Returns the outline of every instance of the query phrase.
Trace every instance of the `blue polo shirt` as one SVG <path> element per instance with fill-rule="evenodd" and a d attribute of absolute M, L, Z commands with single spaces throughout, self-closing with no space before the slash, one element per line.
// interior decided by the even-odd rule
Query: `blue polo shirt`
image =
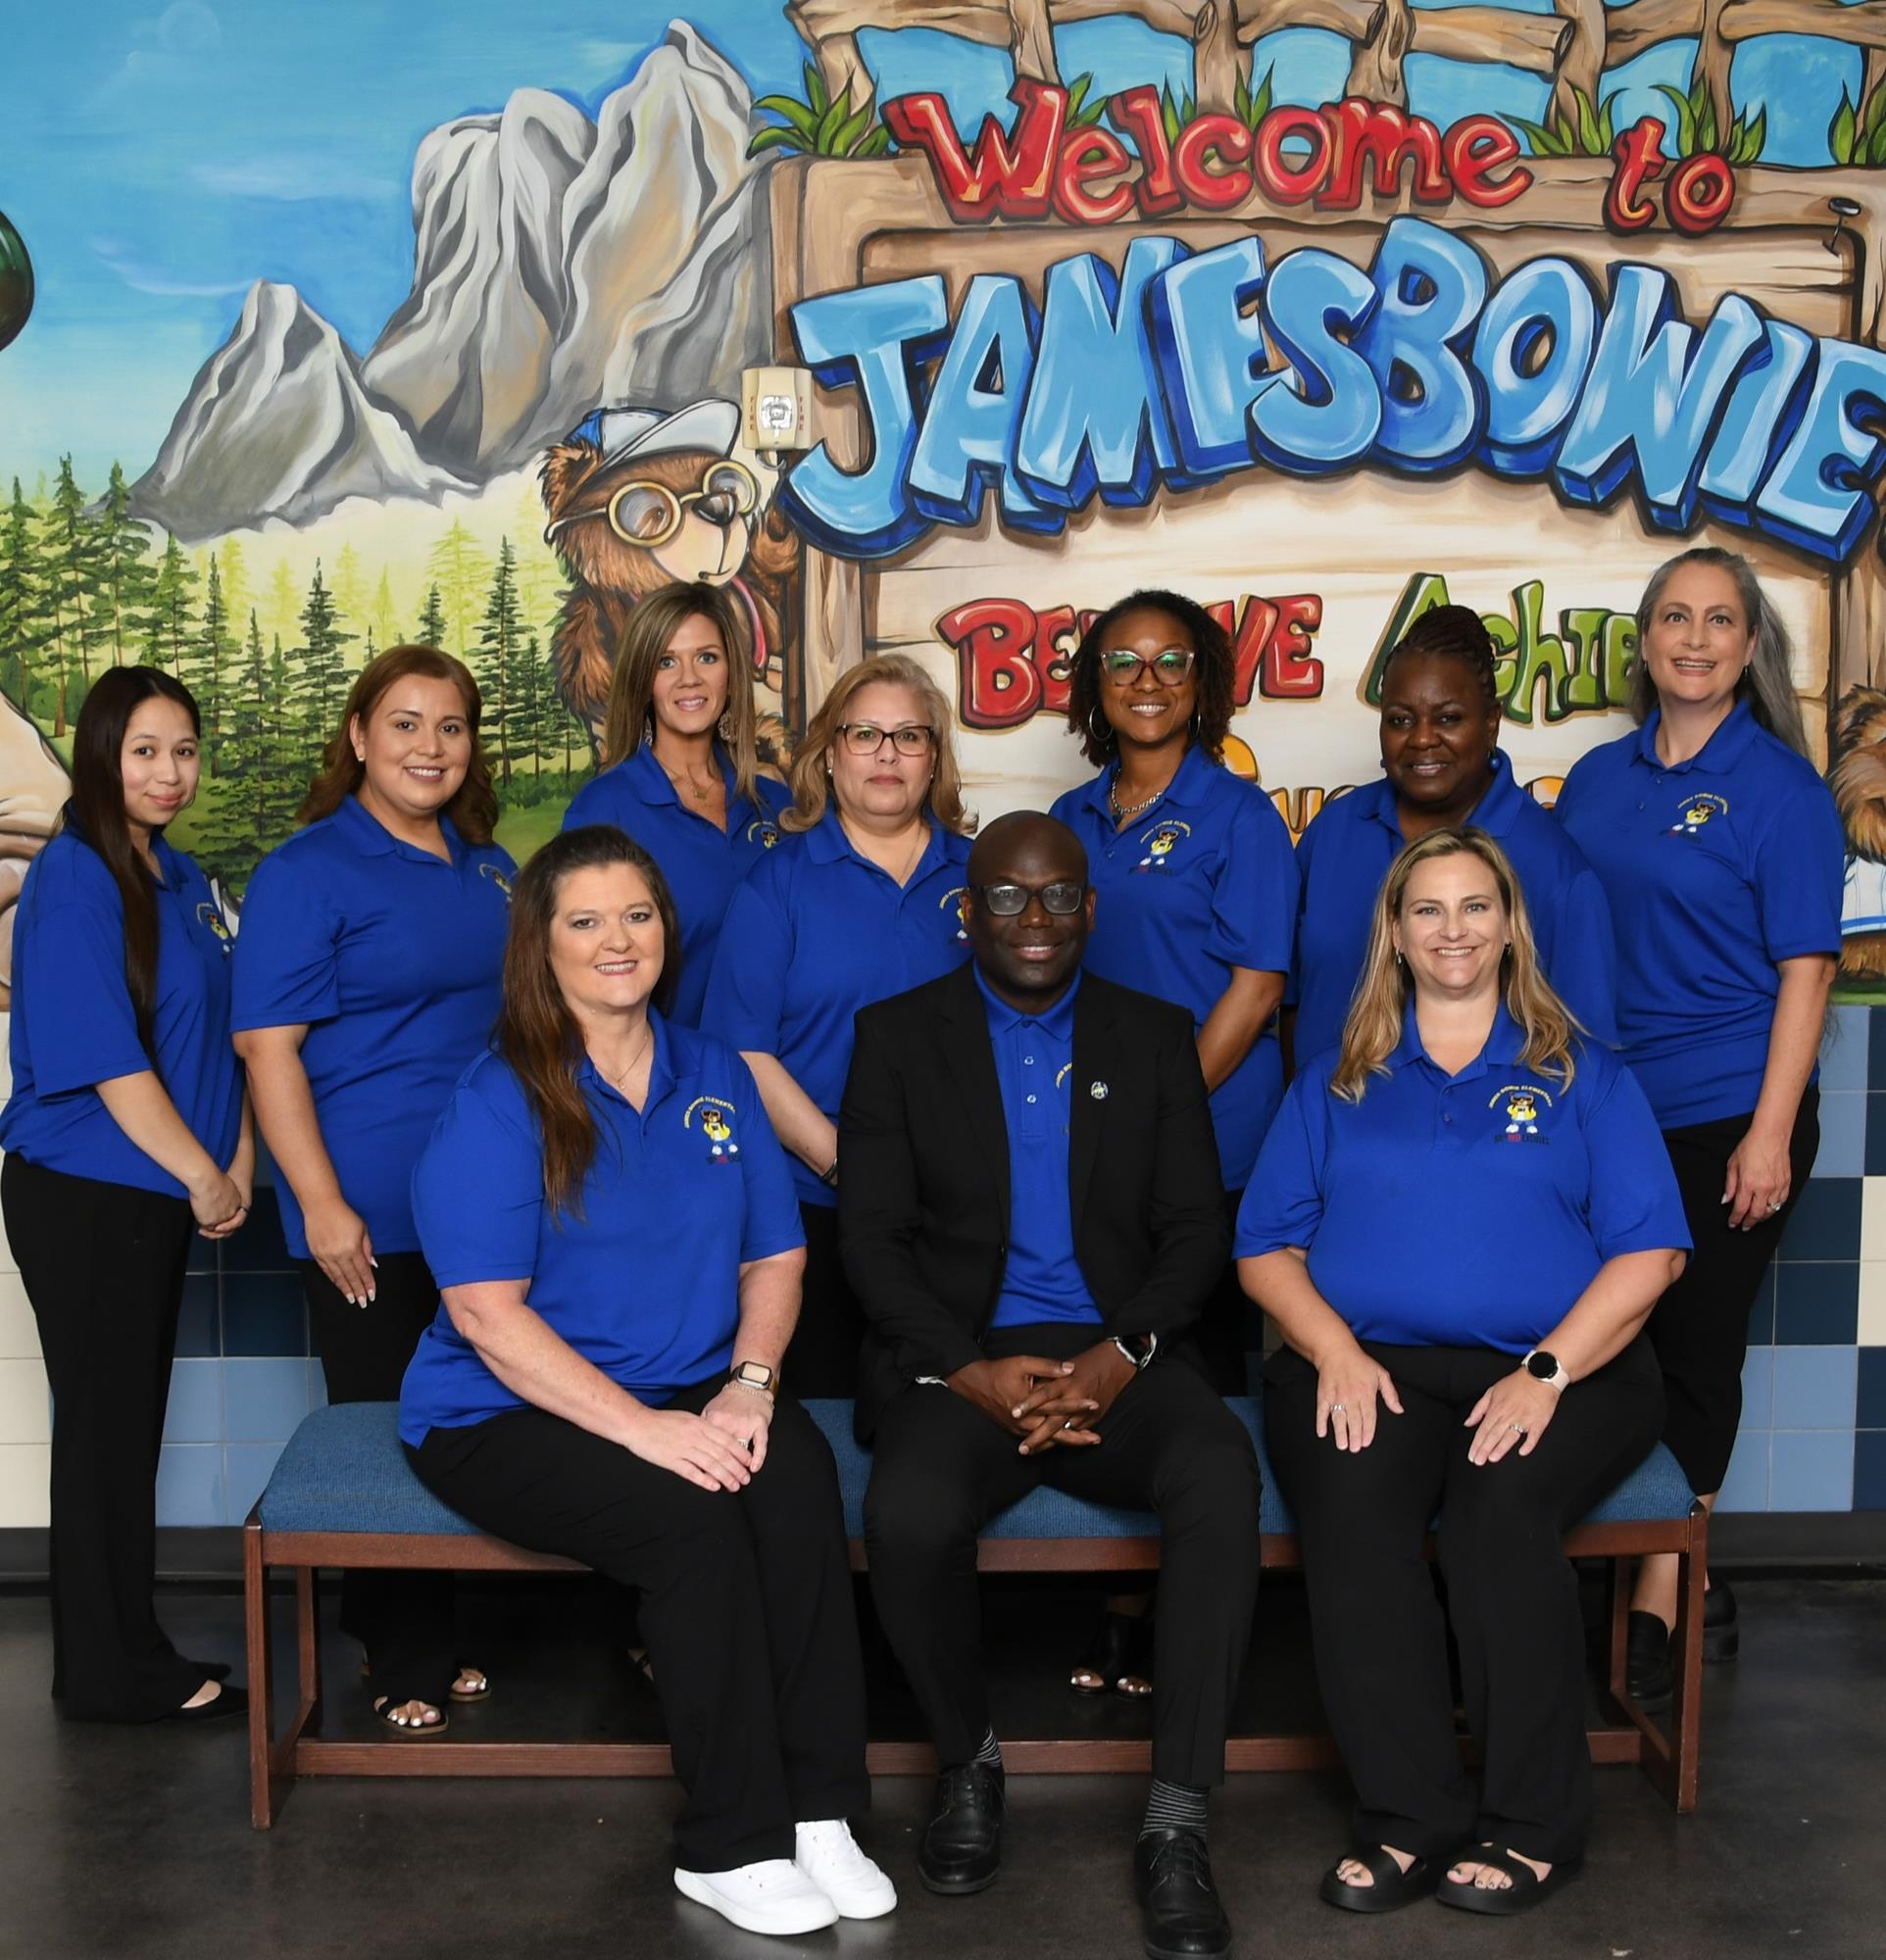
<path fill-rule="evenodd" d="M 1571 768 L 1555 808 L 1606 888 L 1619 948 L 1618 1026 L 1623 1052 L 1665 1129 L 1751 1113 L 1759 1100 L 1779 982 L 1777 961 L 1840 950 L 1845 844 L 1831 794 L 1812 764 L 1763 728 L 1745 703 L 1737 705 L 1695 758 L 1672 767 L 1661 761 L 1655 745 L 1661 714 L 1654 710 L 1642 728 L 1588 753 Z"/>
<path fill-rule="evenodd" d="M 157 836 L 152 846 L 164 878 L 155 888 L 158 935 L 151 1054 L 141 1045 L 125 972 L 123 900 L 106 863 L 67 821 L 27 870 L 14 919 L 10 1051 L 13 1088 L 0 1122 L 0 1147 L 42 1168 L 183 1199 L 186 1189 L 129 1140 L 108 1111 L 94 1085 L 156 1068 L 180 1117 L 221 1167 L 230 1164 L 239 1135 L 242 1071 L 229 1043 L 231 940 L 209 884 L 194 861 Z"/>
<path fill-rule="evenodd" d="M 818 1107 L 835 1123 L 850 1063 L 856 1010 L 952 971 L 969 956 L 961 916 L 969 841 L 935 824 L 917 867 L 905 887 L 854 849 L 831 806 L 806 833 L 786 836 L 751 867 L 728 906 L 703 1011 L 703 1025 L 738 1050 L 772 1054 Z M 831 1207 L 837 1195 L 795 1156 L 790 1161 L 801 1200 Z"/>
<path fill-rule="evenodd" d="M 1361 1340 L 1398 1345 L 1486 1347 L 1523 1354 L 1555 1329 L 1605 1262 L 1625 1252 L 1691 1246 L 1680 1197 L 1660 1130 L 1641 1090 L 1615 1054 L 1594 1043 L 1576 1047 L 1573 1082 L 1519 1065 L 1520 1032 L 1502 1006 L 1480 1055 L 1452 1077 L 1426 1055 L 1412 1007 L 1385 1077 L 1372 1077 L 1359 1105 L 1334 1097 L 1328 1086 L 1339 1055 L 1327 1050 L 1299 1069 L 1268 1136 L 1237 1219 L 1235 1250 L 1241 1258 L 1287 1248 L 1304 1248 L 1315 1289 Z"/>
<path fill-rule="evenodd" d="M 1288 973 L 1298 906 L 1299 875 L 1288 830 L 1266 795 L 1194 747 L 1188 751 L 1167 790 L 1153 808 L 1117 832 L 1108 804 L 1113 768 L 1056 800 L 1051 813 L 1073 828 L 1085 847 L 1099 905 L 1084 965 L 1102 977 L 1189 1008 L 1199 1030 L 1225 990 L 1233 967 Z M 1210 1100 L 1224 1190 L 1243 1188 L 1282 1092 L 1281 1056 L 1274 1030 L 1266 1030 Z"/>
<path fill-rule="evenodd" d="M 669 883 L 681 926 L 680 978 L 670 1010 L 670 1018 L 686 1026 L 698 1026 L 715 951 L 731 895 L 753 860 L 779 842 L 777 816 L 792 801 L 784 785 L 765 777 L 756 779 L 757 802 L 735 797 L 732 761 L 718 746 L 716 752 L 727 789 L 725 831 L 683 804 L 650 745 L 643 743 L 632 755 L 586 783 L 570 805 L 563 826 L 566 830 L 588 824 L 615 824 L 651 853 Z"/>
<path fill-rule="evenodd" d="M 784 1154 L 773 1136 L 749 1069 L 733 1049 L 651 1014 L 654 1044 L 645 1107 L 638 1113 L 584 1056 L 577 1072 L 598 1139 L 576 1211 L 553 1214 L 544 1202 L 542 1137 L 517 1074 L 493 1052 L 466 1068 L 412 1173 L 412 1204 L 425 1260 L 442 1289 L 490 1281 L 528 1280 L 527 1306 L 572 1348 L 644 1402 L 659 1404 L 732 1364 L 740 1265 L 798 1248 L 805 1242 Z M 406 1371 L 401 1397 L 400 1436 L 416 1447 L 432 1427 L 461 1427 L 522 1406 L 454 1327 L 442 1303 Z"/>
<path fill-rule="evenodd" d="M 1019 1013 L 993 994 L 978 967 L 974 975 L 985 1008 L 1008 1136 L 1011 1200 L 1006 1268 L 990 1325 L 998 1327 L 1048 1322 L 1100 1323 L 1102 1318 L 1078 1265 L 1073 1242 L 1068 1160 L 1074 1009 L 1079 974 L 1052 1007 L 1038 1017 Z"/>
<path fill-rule="evenodd" d="M 1384 777 L 1325 804 L 1304 833 L 1297 853 L 1303 887 L 1291 995 L 1297 1007 L 1295 1048 L 1302 1059 L 1338 1045 L 1366 950 L 1376 898 L 1387 870 L 1404 844 L 1393 787 Z M 1495 750 L 1492 780 L 1467 821 L 1491 834 L 1512 860 L 1523 891 L 1538 951 L 1548 978 L 1591 1039 L 1615 1046 L 1615 951 L 1604 887 L 1562 826 L 1517 782 L 1507 755 Z"/>
<path fill-rule="evenodd" d="M 376 1252 L 419 1250 L 408 1192 L 414 1164 L 461 1071 L 488 1044 L 501 1001 L 501 974 L 514 860 L 499 845 L 468 846 L 448 819 L 442 819 L 449 862 L 394 837 L 351 796 L 336 811 L 297 832 L 263 859 L 247 889 L 234 966 L 234 1030 L 308 1024 L 302 1054 L 324 1145 L 348 1204 L 364 1218 Z M 283 1177 L 277 1186 L 287 1245 L 295 1258 L 308 1257 L 302 1208 Z"/>

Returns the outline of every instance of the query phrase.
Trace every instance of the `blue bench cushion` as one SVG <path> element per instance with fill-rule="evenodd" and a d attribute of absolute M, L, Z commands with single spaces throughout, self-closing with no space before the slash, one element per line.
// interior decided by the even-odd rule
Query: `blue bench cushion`
<path fill-rule="evenodd" d="M 262 1523 L 269 1532 L 397 1534 L 427 1536 L 475 1535 L 478 1530 L 433 1495 L 411 1470 L 397 1438 L 397 1404 L 362 1402 L 319 1409 L 305 1418 L 285 1447 L 257 1508 Z M 1143 1538 L 1158 1535 L 1152 1513 L 1098 1505 L 1043 1486 L 993 1521 L 984 1536 L 1003 1539 Z M 1592 1523 L 1681 1519 L 1693 1498 L 1675 1459 L 1662 1445 L 1589 1515 Z M 831 1445 L 838 1468 L 848 1537 L 862 1537 L 863 1502 L 871 1458 L 852 1438 L 852 1403 L 844 1400 L 811 1400 L 805 1405 Z M 1294 1523 L 1278 1493 L 1264 1447 L 1261 1404 L 1254 1398 L 1229 1398 L 1228 1405 L 1250 1431 L 1265 1471 L 1261 1530 L 1276 1536 L 1294 1531 Z"/>

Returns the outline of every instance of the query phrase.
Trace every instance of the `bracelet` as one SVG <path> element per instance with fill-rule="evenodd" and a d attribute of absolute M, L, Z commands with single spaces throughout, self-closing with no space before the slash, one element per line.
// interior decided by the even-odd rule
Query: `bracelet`
<path fill-rule="evenodd" d="M 730 1376 L 726 1386 L 762 1396 L 771 1404 L 774 1400 L 773 1391 Z"/>
<path fill-rule="evenodd" d="M 838 1156 L 834 1155 L 833 1159 L 824 1171 L 819 1174 L 821 1182 L 833 1188 L 837 1187 L 839 1161 Z"/>

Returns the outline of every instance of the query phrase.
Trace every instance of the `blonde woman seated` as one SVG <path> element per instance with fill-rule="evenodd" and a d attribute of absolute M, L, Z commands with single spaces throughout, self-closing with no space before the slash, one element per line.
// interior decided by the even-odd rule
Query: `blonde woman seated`
<path fill-rule="evenodd" d="M 1470 828 L 1435 830 L 1399 853 L 1376 899 L 1368 951 L 1341 1043 L 1299 1073 L 1268 1135 L 1240 1214 L 1236 1245 L 1243 1286 L 1274 1318 L 1285 1345 L 1266 1369 L 1266 1439 L 1281 1490 L 1299 1520 L 1322 1699 L 1359 1798 L 1356 1853 L 1324 1876 L 1322 1897 L 1351 1911 L 1385 1912 L 1429 1894 L 1477 1913 L 1515 1914 L 1537 1904 L 1577 1871 L 1591 1819 L 1591 1781 L 1583 1719 L 1584 1651 L 1574 1576 L 1561 1535 L 1646 1454 L 1661 1433 L 1662 1381 L 1642 1327 L 1690 1244 L 1673 1173 L 1647 1101 L 1624 1065 L 1580 1032 L 1542 975 L 1513 865 L 1486 833 Z M 1422 1559 L 1422 1539 L 1435 1514 L 1467 1712 L 1484 1763 L 1477 1799 L 1458 1750 L 1442 1611 Z"/>

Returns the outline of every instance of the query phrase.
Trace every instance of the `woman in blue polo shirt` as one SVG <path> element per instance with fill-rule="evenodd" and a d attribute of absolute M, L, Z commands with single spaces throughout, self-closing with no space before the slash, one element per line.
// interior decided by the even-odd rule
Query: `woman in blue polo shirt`
<path fill-rule="evenodd" d="M 233 1024 L 277 1179 L 284 1232 L 301 1273 L 329 1403 L 391 1399 L 438 1297 L 413 1222 L 409 1189 L 414 1163 L 462 1068 L 486 1045 L 497 1010 L 513 858 L 491 840 L 497 805 L 478 741 L 479 692 L 463 662 L 432 649 L 407 646 L 384 651 L 358 677 L 300 815 L 304 827 L 261 862 L 247 891 L 235 961 Z M 445 1733 L 444 1697 L 481 1699 L 489 1686 L 475 1668 L 452 1669 L 452 1588 L 449 1574 L 355 1571 L 344 1580 L 342 1625 L 365 1644 L 375 1710 L 390 1735 L 424 1739 Z"/>
<path fill-rule="evenodd" d="M 1499 841 L 1519 874 L 1542 964 L 1551 983 L 1592 1040 L 1615 1045 L 1615 967 L 1611 922 L 1603 887 L 1562 826 L 1520 787 L 1498 741 L 1501 716 L 1492 641 L 1480 616 L 1467 607 L 1446 605 L 1422 615 L 1390 653 L 1380 674 L 1379 737 L 1383 778 L 1326 803 L 1305 831 L 1296 855 L 1303 884 L 1292 989 L 1294 1054 L 1302 1061 L 1339 1043 L 1356 982 L 1363 967 L 1374 904 L 1384 874 L 1403 845 L 1438 828 L 1470 822 Z"/>
<path fill-rule="evenodd" d="M 1514 866 L 1485 832 L 1444 828 L 1409 845 L 1394 860 L 1377 901 L 1366 960 L 1340 1045 L 1298 1072 L 1260 1157 L 1239 1221 L 1236 1246 L 1245 1286 L 1273 1318 L 1285 1346 L 1266 1367 L 1266 1446 L 1300 1528 L 1322 1698 L 1359 1798 L 1356 1854 L 1324 1876 L 1322 1897 L 1348 1909 L 1380 1913 L 1431 1892 L 1466 1910 L 1511 1915 L 1536 1904 L 1576 1871 L 1591 1818 L 1591 1775 L 1583 1720 L 1584 1650 L 1575 1576 L 1561 1548 L 1562 1533 L 1653 1447 L 1663 1416 L 1659 1369 L 1640 1330 L 1689 1244 L 1676 1185 L 1644 1094 L 1610 1050 L 1582 1042 L 1540 969 Z M 1420 1554 L 1434 1513 L 1467 1712 L 1485 1765 L 1477 1798 L 1458 1754 L 1443 1616 Z"/>
<path fill-rule="evenodd" d="M 105 670 L 86 696 L 74 731 L 72 794 L 56 833 L 28 870 L 16 912 L 10 1045 L 13 1090 L 0 1120 L 0 1200 L 9 1242 L 36 1320 L 54 1404 L 50 1482 L 55 1698 L 69 1717 L 131 1722 L 239 1713 L 246 1696 L 220 1684 L 229 1670 L 179 1656 L 155 1618 L 155 1483 L 190 1237 L 226 1238 L 248 1216 L 255 1150 L 240 1071 L 229 1046 L 229 935 L 211 888 L 194 862 L 165 841 L 166 826 L 195 799 L 200 767 L 198 709 L 188 690 L 158 669 L 124 666 Z"/>
<path fill-rule="evenodd" d="M 1567 775 L 1557 813 L 1606 885 L 1619 949 L 1618 1027 L 1623 1051 L 1664 1132 L 1697 1250 L 1650 1323 L 1668 1396 L 1664 1438 L 1703 1501 L 1712 1504 L 1728 1467 L 1741 1414 L 1741 1375 L 1753 1300 L 1818 1151 L 1816 1060 L 1839 947 L 1845 843 L 1831 795 L 1810 760 L 1793 687 L 1788 638 L 1745 559 L 1705 547 L 1671 558 L 1651 578 L 1638 612 L 1640 658 L 1632 669 L 1630 706 L 1639 730 L 1587 754 Z M 1670 1693 L 1669 1632 L 1676 1613 L 1676 1559 L 1668 1554 L 1640 1565 L 1629 1625 L 1632 1692 L 1653 1705 Z M 1733 1593 L 1714 1585 L 1706 1607 L 1705 1657 L 1728 1660 L 1738 1643 Z"/>
<path fill-rule="evenodd" d="M 859 1008 L 942 975 L 968 956 L 962 919 L 970 822 L 964 809 L 947 702 L 917 661 L 886 655 L 842 673 L 814 718 L 792 760 L 793 807 L 781 815 L 782 842 L 753 866 L 727 908 L 701 1024 L 742 1051 L 758 1081 L 772 1126 L 791 1156 L 807 1246 L 804 1307 L 789 1363 L 795 1390 L 808 1396 L 854 1396 L 864 1321 L 839 1258 L 835 1190 L 840 1173 L 836 1121 L 852 1051 L 853 1017 Z"/>
<path fill-rule="evenodd" d="M 444 1298 L 405 1376 L 400 1433 L 419 1475 L 452 1506 L 504 1539 L 577 1559 L 641 1592 L 641 1623 L 686 1805 L 676 1825 L 676 1888 L 749 1931 L 790 1935 L 893 1908 L 894 1888 L 852 1839 L 846 1818 L 869 1807 L 862 1672 L 835 1467 L 819 1430 L 776 1381 L 798 1306 L 803 1245 L 790 1175 L 750 1072 L 730 1047 L 666 1019 L 666 951 L 679 936 L 673 903 L 651 856 L 613 826 L 567 830 L 537 853 L 519 880 L 495 1049 L 466 1068 L 413 1176 L 414 1213 Z"/>
<path fill-rule="evenodd" d="M 741 654 L 745 641 L 724 591 L 699 582 L 670 585 L 640 599 L 629 613 L 610 688 L 603 741 L 604 769 L 572 799 L 563 828 L 612 822 L 642 844 L 659 862 L 675 900 L 681 933 L 672 1020 L 698 1026 L 716 946 L 732 892 L 753 860 L 779 841 L 778 816 L 791 800 L 785 785 L 758 774 L 755 710 L 750 666 Z"/>

